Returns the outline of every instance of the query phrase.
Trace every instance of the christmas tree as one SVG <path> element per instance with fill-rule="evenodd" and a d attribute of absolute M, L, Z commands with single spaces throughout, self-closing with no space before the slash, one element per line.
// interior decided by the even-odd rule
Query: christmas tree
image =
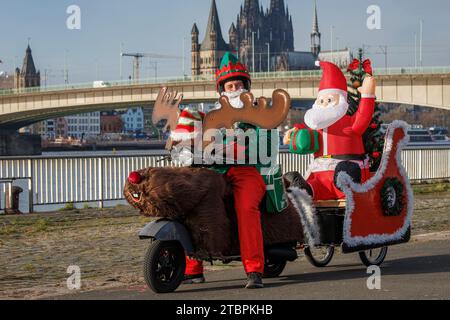
<path fill-rule="evenodd" d="M 372 122 L 364 134 L 363 138 L 365 150 L 370 159 L 370 172 L 376 172 L 380 166 L 384 144 L 385 134 L 382 129 L 380 117 L 381 115 L 380 109 L 378 103 L 376 103 L 375 110 Z M 370 60 L 363 61 L 363 50 L 359 48 L 359 60 L 355 59 L 349 67 L 347 71 L 350 73 L 351 89 L 348 93 L 349 110 L 347 114 L 352 115 L 357 111 L 361 97 L 360 93 L 357 89 L 362 86 L 363 81 L 366 76 L 372 76 L 372 69 L 370 64 Z"/>

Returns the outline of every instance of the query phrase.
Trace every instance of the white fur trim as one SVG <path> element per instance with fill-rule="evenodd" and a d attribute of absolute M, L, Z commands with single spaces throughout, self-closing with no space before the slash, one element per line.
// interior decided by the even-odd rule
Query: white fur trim
<path fill-rule="evenodd" d="M 349 175 L 344 172 L 339 173 L 337 180 L 337 186 L 343 191 L 346 196 L 347 204 L 344 225 L 344 242 L 351 247 L 355 247 L 361 245 L 381 245 L 388 242 L 400 240 L 410 226 L 413 212 L 414 200 L 412 189 L 406 171 L 401 162 L 401 151 L 409 143 L 409 137 L 406 133 L 410 127 L 406 122 L 400 121 L 394 121 L 387 130 L 386 139 L 383 156 L 380 167 L 376 175 L 363 184 L 358 184 L 354 183 Z M 353 193 L 364 193 L 374 188 L 381 180 L 384 176 L 387 166 L 389 158 L 392 152 L 394 131 L 399 128 L 403 129 L 405 136 L 398 144 L 395 156 L 400 173 L 405 182 L 408 201 L 406 205 L 407 215 L 403 226 L 398 230 L 392 234 L 374 234 L 363 237 L 351 237 L 352 215 L 354 211 L 354 204 Z"/>
<path fill-rule="evenodd" d="M 318 95 L 327 94 L 342 94 L 346 99 L 348 96 L 348 92 L 343 90 L 337 89 L 323 89 L 318 92 Z"/>
<path fill-rule="evenodd" d="M 187 132 L 177 132 L 173 131 L 170 136 L 172 139 L 172 140 L 177 142 L 179 141 L 183 141 L 190 140 L 196 138 L 200 135 L 200 132 L 192 132 L 190 133 L 186 131 Z"/>
<path fill-rule="evenodd" d="M 362 93 L 361 98 L 371 98 L 376 99 L 376 96 L 375 95 L 367 94 L 363 94 Z"/>
<path fill-rule="evenodd" d="M 313 200 L 305 190 L 302 190 L 296 187 L 289 188 L 288 196 L 291 202 L 294 206 L 296 210 L 299 215 L 303 228 L 304 235 L 309 245 L 313 247 L 320 244 L 320 234 L 315 209 L 313 204 Z"/>
<path fill-rule="evenodd" d="M 316 67 L 320 67 L 320 61 L 315 61 L 315 65 Z"/>

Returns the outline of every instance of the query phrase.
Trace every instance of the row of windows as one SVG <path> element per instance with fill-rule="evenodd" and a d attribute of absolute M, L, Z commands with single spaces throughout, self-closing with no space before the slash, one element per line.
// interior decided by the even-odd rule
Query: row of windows
<path fill-rule="evenodd" d="M 135 120 L 132 118 L 126 118 L 126 122 L 132 122 Z M 142 118 L 138 118 L 137 117 L 136 122 L 141 123 L 143 122 L 143 119 Z"/>
<path fill-rule="evenodd" d="M 69 126 L 68 129 L 69 132 L 81 132 L 85 131 L 96 132 L 100 131 L 100 128 L 97 126 Z"/>
<path fill-rule="evenodd" d="M 68 120 L 68 124 L 87 124 L 91 123 L 92 124 L 98 124 L 100 123 L 100 119 L 83 119 L 69 118 Z"/>

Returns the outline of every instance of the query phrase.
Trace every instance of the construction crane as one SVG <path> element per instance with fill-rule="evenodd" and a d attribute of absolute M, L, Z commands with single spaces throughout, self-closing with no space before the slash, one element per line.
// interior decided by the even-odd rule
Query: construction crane
<path fill-rule="evenodd" d="M 121 53 L 121 57 L 132 57 L 134 58 L 133 65 L 133 80 L 138 81 L 140 78 L 140 71 L 141 59 L 146 57 L 154 59 L 170 59 L 183 60 L 184 58 L 185 57 L 167 55 L 148 53 Z"/>

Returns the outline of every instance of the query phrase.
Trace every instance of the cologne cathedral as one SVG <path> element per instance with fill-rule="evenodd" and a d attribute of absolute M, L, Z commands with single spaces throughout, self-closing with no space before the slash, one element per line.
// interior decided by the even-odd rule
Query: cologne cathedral
<path fill-rule="evenodd" d="M 199 30 L 196 23 L 192 29 L 192 75 L 203 75 L 214 74 L 225 51 L 231 51 L 237 54 L 240 60 L 249 67 L 252 72 L 280 71 L 314 69 L 316 61 L 320 52 L 320 41 L 321 35 L 319 31 L 316 6 L 314 6 L 313 19 L 313 27 L 311 35 L 311 51 L 299 52 L 294 50 L 294 37 L 292 17 L 287 6 L 285 6 L 284 0 L 271 0 L 269 8 L 264 9 L 258 0 L 246 0 L 241 6 L 235 24 L 234 21 L 228 31 L 229 43 L 224 40 L 217 10 L 216 1 L 212 0 L 206 32 L 201 43 L 199 41 Z"/>

